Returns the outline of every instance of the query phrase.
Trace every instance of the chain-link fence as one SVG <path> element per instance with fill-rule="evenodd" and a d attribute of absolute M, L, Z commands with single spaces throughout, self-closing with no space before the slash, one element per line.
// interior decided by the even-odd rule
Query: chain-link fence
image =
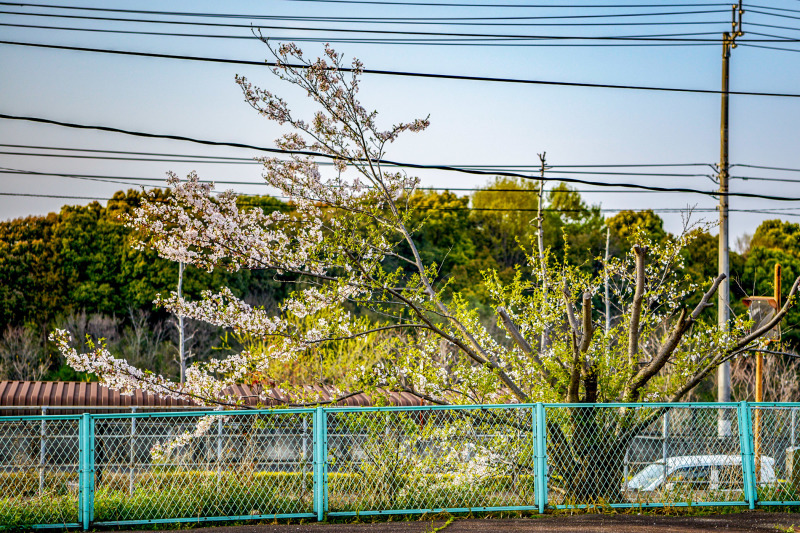
<path fill-rule="evenodd" d="M 19 417 L 10 420 L 0 419 L 0 525 L 16 527 L 38 524 L 45 524 L 63 527 L 77 527 L 79 520 L 79 476 L 81 468 L 81 452 L 79 440 L 79 417 L 40 416 L 36 417 Z"/>
<path fill-rule="evenodd" d="M 739 430 L 737 406 L 717 407 L 694 405 L 642 405 L 638 406 L 591 406 L 549 407 L 547 415 L 548 503 L 556 507 L 613 506 L 677 506 L 707 504 L 746 504 L 742 447 L 742 435 Z"/>
<path fill-rule="evenodd" d="M 453 409 L 366 409 L 334 410 L 326 413 L 327 445 L 328 509 L 331 515 L 386 513 L 429 512 L 440 510 L 488 510 L 512 507 L 523 509 L 535 509 L 534 421 L 532 408 L 500 408 L 486 407 Z"/>
<path fill-rule="evenodd" d="M 0 416 L 0 528 L 65 527 L 123 524 L 289 518 L 448 511 L 543 510 L 547 508 L 717 505 L 800 504 L 799 404 L 643 404 L 567 405 L 563 404 L 290 409 L 199 412 L 88 414 L 77 416 Z"/>
<path fill-rule="evenodd" d="M 755 404 L 750 407 L 750 415 L 752 423 L 752 436 L 754 455 L 754 468 L 758 502 L 762 505 L 793 504 L 800 504 L 800 446 L 800 440 L 797 433 L 800 405 Z"/>
<path fill-rule="evenodd" d="M 175 519 L 218 518 L 271 518 L 277 516 L 313 515 L 313 412 L 271 411 L 267 412 L 236 414 L 219 413 L 202 415 L 180 414 L 97 416 L 94 420 L 94 440 L 95 488 L 94 522 L 107 524 L 135 521 L 171 521 Z"/>

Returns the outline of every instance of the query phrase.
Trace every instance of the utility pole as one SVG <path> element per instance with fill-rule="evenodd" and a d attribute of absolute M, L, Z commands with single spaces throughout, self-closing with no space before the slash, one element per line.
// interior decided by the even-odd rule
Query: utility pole
<path fill-rule="evenodd" d="M 541 164 L 540 171 L 540 178 L 538 191 L 537 210 L 537 236 L 541 278 L 542 288 L 542 294 L 547 294 L 547 268 L 545 256 L 543 233 L 543 217 L 542 213 L 544 197 L 544 177 L 546 168 L 546 151 L 538 155 Z M 540 339 L 540 353 L 543 353 L 546 347 L 547 339 L 547 331 L 543 329 Z"/>
<path fill-rule="evenodd" d="M 178 343 L 180 374 L 180 383 L 185 384 L 186 365 L 185 342 L 184 316 L 178 314 L 178 334 L 179 338 Z M 182 299 L 182 291 L 184 268 L 184 262 L 180 261 L 179 264 L 179 272 L 177 290 L 178 299 Z"/>
<path fill-rule="evenodd" d="M 719 273 L 726 275 L 718 290 L 718 324 L 721 329 L 727 330 L 729 326 L 729 304 L 730 300 L 729 265 L 729 220 L 728 216 L 729 202 L 729 156 L 728 152 L 729 126 L 729 65 L 731 50 L 736 47 L 735 38 L 744 34 L 742 30 L 742 0 L 737 5 L 732 6 L 732 31 L 723 33 L 722 50 L 721 128 L 719 180 L 720 184 L 719 211 L 720 220 L 719 231 Z M 730 362 L 726 362 L 719 366 L 717 373 L 717 400 L 722 403 L 731 401 Z M 727 437 L 731 432 L 731 422 L 725 410 L 720 410 L 718 420 L 718 436 Z"/>

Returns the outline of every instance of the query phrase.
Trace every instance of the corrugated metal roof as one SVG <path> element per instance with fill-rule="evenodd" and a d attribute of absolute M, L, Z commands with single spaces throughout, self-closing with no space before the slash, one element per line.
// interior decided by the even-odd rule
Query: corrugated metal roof
<path fill-rule="evenodd" d="M 136 407 L 138 411 L 200 409 L 201 407 L 189 401 L 164 398 L 137 389 L 132 395 L 122 395 L 118 392 L 95 382 L 54 382 L 0 381 L 0 416 L 40 414 L 42 407 L 47 407 L 47 414 L 73 414 L 83 412 L 101 413 L 118 412 L 122 409 Z M 262 389 L 260 386 L 236 385 L 231 392 L 244 398 L 247 405 L 254 406 Z M 408 406 L 424 404 L 419 398 L 409 393 L 392 392 L 388 402 L 393 405 Z M 338 406 L 372 406 L 372 399 L 366 394 L 360 393 L 331 404 Z M 274 406 L 297 402 L 298 400 L 274 388 L 265 391 L 272 399 L 267 405 Z M 333 389 L 317 386 L 305 386 L 311 398 L 319 396 L 324 402 L 332 400 Z"/>

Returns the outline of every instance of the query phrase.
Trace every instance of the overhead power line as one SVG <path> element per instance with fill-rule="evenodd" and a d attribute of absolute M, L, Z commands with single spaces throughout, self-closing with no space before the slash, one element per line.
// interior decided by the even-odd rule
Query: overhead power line
<path fill-rule="evenodd" d="M 245 162 L 253 164 L 262 164 L 251 157 L 214 156 L 179 153 L 143 152 L 120 150 L 112 150 L 34 145 L 27 145 L 0 143 L 0 147 L 79 152 L 118 154 L 165 157 L 208 159 L 239 162 Z M 643 163 L 605 164 L 557 165 L 546 165 L 550 168 L 640 168 L 663 167 L 704 167 L 711 166 L 707 163 Z M 542 165 L 504 165 L 482 164 L 450 164 L 446 166 L 457 166 L 463 168 L 478 168 L 482 169 L 499 168 L 504 169 L 511 168 L 515 169 L 526 168 L 539 170 Z M 58 154 L 41 154 L 22 152 L 13 152 L 16 155 L 50 156 L 65 157 Z M 141 161 L 153 161 L 150 159 L 142 158 Z M 319 164 L 328 164 L 333 165 L 333 163 L 320 162 Z M 0 152 L 0 154 L 11 154 L 11 152 Z M 93 156 L 84 156 L 91 159 Z M 85 157 L 81 155 L 77 157 Z"/>
<path fill-rule="evenodd" d="M 153 10 L 137 10 L 68 6 L 60 7 L 48 6 L 52 9 L 64 10 L 68 9 L 93 12 L 140 14 L 151 16 L 175 16 L 188 18 L 284 21 L 387 24 L 415 24 L 419 23 L 446 24 L 451 21 L 476 21 L 477 25 L 492 25 L 485 21 L 550 20 L 598 19 L 643 17 L 670 17 L 724 13 L 728 13 L 729 9 L 706 9 L 686 11 L 652 12 L 627 12 L 592 14 L 546 15 L 526 16 L 505 16 L 433 17 L 429 16 L 421 17 L 350 16 L 302 15 L 268 15 L 161 11 Z M 13 11 L 0 11 L 0 14 L 73 19 L 109 20 L 129 22 L 147 22 L 207 25 L 218 25 L 214 23 L 179 21 L 171 19 L 139 19 L 103 17 L 86 15 L 71 15 L 60 13 Z M 0 5 L 15 7 L 29 7 L 1 1 Z"/>
<path fill-rule="evenodd" d="M 728 7 L 730 3 L 709 3 L 687 4 L 574 4 L 570 5 L 558 4 L 501 4 L 461 3 L 415 2 L 408 2 L 385 0 L 283 0 L 293 2 L 322 3 L 351 4 L 360 5 L 381 5 L 445 7 L 467 7 L 472 8 L 476 7 L 499 8 L 626 8 L 649 7 L 696 7 L 723 6 Z"/>
<path fill-rule="evenodd" d="M 299 42 L 356 44 L 418 45 L 429 46 L 478 46 L 501 47 L 641 47 L 664 46 L 713 46 L 717 44 L 713 42 L 697 42 L 693 39 L 656 38 L 649 36 L 630 38 L 635 41 L 670 41 L 668 42 L 606 42 L 598 43 L 594 41 L 586 43 L 539 42 L 550 38 L 537 38 L 531 41 L 511 37 L 502 39 L 492 38 L 477 40 L 473 38 L 441 39 L 397 38 L 344 38 L 281 36 L 279 40 Z M 259 38 L 251 35 L 228 35 L 164 32 L 86 28 L 0 23 L 2 27 L 72 31 L 115 34 L 222 39 L 251 40 Z M 628 37 L 607 37 L 614 40 L 628 39 Z"/>
<path fill-rule="evenodd" d="M 621 175 L 641 177 L 708 177 L 704 174 L 657 173 L 619 173 L 596 171 L 558 171 L 551 168 L 566 168 L 567 166 L 561 167 L 551 167 L 545 171 L 545 175 L 557 174 L 578 175 Z M 163 182 L 166 178 L 98 175 L 53 173 L 32 171 L 6 168 L 9 173 L 30 174 L 48 176 L 67 176 L 93 179 L 106 178 L 110 179 Z M 239 163 L 246 162 L 258 165 L 262 164 L 252 159 L 242 158 L 228 158 L 232 159 L 242 159 L 246 161 L 216 161 L 179 159 L 115 158 L 111 160 L 134 160 L 144 162 L 152 161 L 161 162 L 207 163 Z M 731 179 L 737 179 L 745 181 L 754 181 L 800 183 L 800 179 L 773 177 L 747 176 L 730 176 Z M 444 165 L 460 168 L 477 169 L 490 172 L 495 168 L 499 170 L 524 168 L 520 166 L 462 165 Z M 0 151 L 0 155 L 12 155 L 68 157 L 83 158 L 79 155 L 45 154 Z M 263 182 L 214 180 L 200 180 L 209 183 L 245 185 L 263 185 Z M 443 187 L 439 188 L 420 187 L 420 189 L 460 191 L 481 191 L 487 189 L 481 188 L 463 188 Z M 516 189 L 490 189 L 496 191 L 512 192 L 518 190 L 522 192 L 536 192 Z M 624 191 L 606 191 L 585 190 L 577 192 L 626 192 Z M 320 162 L 317 164 L 333 166 L 333 162 Z M 535 166 L 531 165 L 523 167 L 534 170 Z M 89 159 L 96 159 L 96 156 L 85 156 Z M 630 192 L 651 192 L 649 191 L 626 191 Z M 739 165 L 749 167 L 752 165 Z"/>
<path fill-rule="evenodd" d="M 737 164 L 734 166 L 742 167 L 758 169 L 769 170 L 781 171 L 794 172 L 800 172 L 800 168 L 795 168 L 779 167 L 758 165 L 744 164 Z"/>
<path fill-rule="evenodd" d="M 731 176 L 731 179 L 739 179 L 745 181 L 754 181 L 777 182 L 796 183 L 800 183 L 800 179 L 784 178 L 764 177 L 742 176 Z"/>
<path fill-rule="evenodd" d="M 764 11 L 759 11 L 758 9 L 754 9 L 748 6 L 748 13 L 753 13 L 780 18 L 783 18 L 796 20 L 800 20 L 800 16 L 796 16 L 779 13 L 772 13 Z"/>
<path fill-rule="evenodd" d="M 126 130 L 105 126 L 98 126 L 70 123 L 35 117 L 24 117 L 5 114 L 0 114 L 0 118 L 16 120 L 21 120 L 54 125 L 71 128 L 104 131 L 140 137 L 176 140 L 211 146 L 225 146 L 249 149 L 271 153 L 277 153 L 301 155 L 329 159 L 339 159 L 335 156 L 317 152 L 279 149 L 246 144 L 204 140 L 182 136 L 158 134 Z M 720 196 L 754 198 L 781 201 L 800 201 L 799 197 L 792 197 L 751 193 L 737 193 L 700 190 L 686 187 L 665 187 L 627 183 L 608 183 L 569 177 L 560 176 L 540 178 L 546 181 L 560 181 L 568 183 L 578 183 L 603 187 L 614 187 L 629 188 L 665 192 L 682 192 L 716 197 Z M 487 171 L 442 165 L 431 165 L 399 162 L 385 159 L 375 160 L 380 163 L 406 168 L 429 170 L 441 170 L 481 176 L 503 176 L 520 178 L 528 180 L 537 179 L 526 174 L 504 171 Z"/>
<path fill-rule="evenodd" d="M 800 13 L 800 9 L 782 8 L 778 7 L 766 6 L 754 4 L 747 3 L 745 7 L 749 9 L 753 8 L 766 9 L 772 10 L 789 12 Z"/>
<path fill-rule="evenodd" d="M 651 211 L 657 213 L 684 213 L 688 211 L 695 212 L 716 212 L 716 208 L 645 208 L 634 210 L 622 208 L 580 209 L 569 209 L 543 208 L 541 212 L 573 213 L 584 214 L 596 211 L 608 213 L 618 213 L 624 211 Z M 419 211 L 431 211 L 502 212 L 538 212 L 538 208 L 498 208 L 455 207 L 451 208 L 420 208 Z M 29 193 L 0 192 L 0 196 L 25 197 L 103 201 L 114 199 L 108 197 L 64 195 Z M 756 213 L 785 216 L 800 216 L 800 213 L 792 213 L 767 209 L 731 209 L 730 211 L 739 212 Z M 238 196 L 243 199 L 245 204 L 247 198 L 258 197 L 263 195 L 247 195 L 243 194 Z M 269 206 L 277 210 L 280 206 Z M 288 204 L 285 208 L 292 208 Z"/>
<path fill-rule="evenodd" d="M 617 37 L 607 37 L 511 34 L 500 34 L 449 32 L 426 32 L 418 30 L 383 30 L 368 28 L 350 28 L 307 26 L 282 26 L 259 24 L 243 24 L 216 22 L 106 17 L 87 15 L 66 15 L 39 13 L 5 11 L 0 10 L 0 14 L 61 19 L 172 25 L 185 26 L 200 26 L 212 28 L 234 28 L 252 30 L 286 30 L 317 32 L 368 33 L 386 35 L 409 35 L 463 37 L 482 37 L 536 39 L 614 39 Z M 721 21 L 673 21 L 644 22 L 574 23 L 487 22 L 483 19 L 479 22 L 411 21 L 393 21 L 346 19 L 334 19 L 322 17 L 280 17 L 271 20 L 305 22 L 322 22 L 355 24 L 359 23 L 405 25 L 498 26 L 549 26 L 553 27 L 570 26 L 651 26 L 674 25 L 720 25 Z M 572 17 L 514 17 L 514 19 L 538 20 L 542 19 L 607 17 L 607 15 L 586 16 Z M 654 16 L 651 14 L 639 14 L 634 16 Z M 726 9 L 718 11 L 728 13 Z M 682 15 L 680 12 L 673 15 Z M 630 37 L 619 37 L 625 39 Z"/>
<path fill-rule="evenodd" d="M 137 186 L 141 183 L 130 183 L 134 181 L 141 182 L 164 182 L 166 178 L 144 177 L 116 176 L 105 174 L 90 174 L 43 172 L 4 167 L 0 167 L 0 174 L 62 177 L 100 181 Z M 417 190 L 463 192 L 490 192 L 529 193 L 538 194 L 538 190 L 513 188 L 477 187 L 416 187 Z M 577 190 L 571 189 L 571 192 L 609 194 L 630 194 L 634 193 L 657 194 L 662 194 L 662 191 L 630 190 L 611 190 L 603 189 Z M 270 185 L 262 181 L 235 181 L 223 179 L 205 179 L 198 182 L 228 185 L 263 186 Z M 155 186 L 163 187 L 163 185 L 146 185 Z"/>
<path fill-rule="evenodd" d="M 534 80 L 430 73 L 422 73 L 369 69 L 363 69 L 364 74 L 384 75 L 453 80 L 527 84 L 592 88 L 622 89 L 719 95 L 722 91 L 702 89 L 670 88 L 646 86 L 599 84 L 589 83 Z M 91 48 L 0 40 L 0 44 L 101 53 L 145 57 L 196 61 L 273 67 L 277 66 L 275 62 L 263 61 L 252 61 L 177 55 L 151 53 Z M 735 91 L 727 91 L 731 95 L 781 97 L 800 98 L 800 94 Z M 339 68 L 344 72 L 352 72 L 351 68 Z M 295 68 L 304 68 L 304 65 L 289 65 Z"/>
<path fill-rule="evenodd" d="M 710 174 L 696 173 L 632 172 L 610 171 L 596 171 L 555 170 L 555 168 L 568 168 L 552 166 L 547 170 L 547 174 L 588 175 L 602 175 L 648 177 L 710 177 Z M 88 156 L 68 154 L 40 154 L 0 150 L 0 155 L 68 158 L 83 159 L 126 160 L 132 160 L 144 162 L 182 162 L 187 163 L 202 162 L 216 162 L 205 160 L 183 160 L 115 157 Z M 442 165 L 468 169 L 490 171 L 495 169 L 499 171 L 505 169 L 535 169 L 535 166 L 502 166 L 450 165 Z M 248 163 L 255 164 L 261 163 L 251 159 Z M 321 165 L 331 165 L 335 163 L 320 162 Z M 243 163 L 243 161 L 230 161 L 232 163 Z M 219 161 L 219 163 L 228 163 L 229 161 Z M 388 163 L 387 166 L 396 166 Z"/>
<path fill-rule="evenodd" d="M 796 31 L 800 31 L 800 28 L 792 26 L 786 26 L 767 24 L 760 23 L 748 22 L 748 27 L 752 26 L 757 27 L 762 27 L 776 29 L 782 29 Z"/>
<path fill-rule="evenodd" d="M 760 45 L 745 43 L 741 45 L 747 47 L 765 49 L 781 51 L 800 52 L 800 50 L 791 48 L 780 47 L 764 45 Z"/>

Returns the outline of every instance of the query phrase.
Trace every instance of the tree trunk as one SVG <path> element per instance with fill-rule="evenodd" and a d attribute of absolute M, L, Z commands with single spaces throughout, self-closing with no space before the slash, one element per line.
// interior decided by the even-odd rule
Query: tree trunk
<path fill-rule="evenodd" d="M 601 415 L 602 411 L 594 407 L 569 408 L 561 422 L 553 421 L 548 424 L 548 463 L 550 467 L 550 485 L 564 493 L 564 504 L 577 504 L 617 503 L 624 501 L 624 462 L 625 452 L 632 439 L 632 433 L 626 432 L 617 433 L 615 429 L 616 423 L 609 424 Z"/>

